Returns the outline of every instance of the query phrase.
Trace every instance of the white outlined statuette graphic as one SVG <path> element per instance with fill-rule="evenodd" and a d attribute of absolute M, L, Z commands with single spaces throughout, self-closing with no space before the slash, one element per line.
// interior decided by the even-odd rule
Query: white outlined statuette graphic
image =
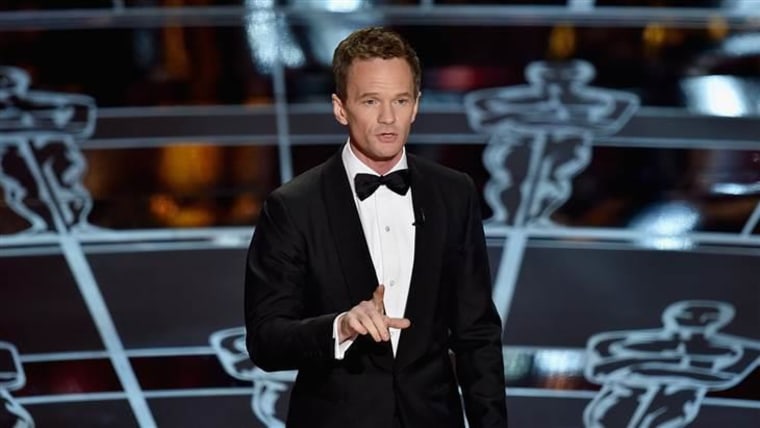
<path fill-rule="evenodd" d="M 596 73 L 591 63 L 579 60 L 562 62 L 534 62 L 527 65 L 525 73 L 529 84 L 478 90 L 469 93 L 463 98 L 470 127 L 476 131 L 490 136 L 483 154 L 484 165 L 491 175 L 484 192 L 484 197 L 493 212 L 491 223 L 520 225 L 551 224 L 550 215 L 564 204 L 572 193 L 572 178 L 587 167 L 591 158 L 592 138 L 617 133 L 639 108 L 639 97 L 631 93 L 587 86 Z"/>
<path fill-rule="evenodd" d="M 246 349 L 244 327 L 238 327 L 214 332 L 210 337 L 210 342 L 226 372 L 234 378 L 253 382 L 251 405 L 252 410 L 256 418 L 269 428 L 285 428 L 285 423 L 276 416 L 276 405 L 281 396 L 288 390 L 289 384 L 295 380 L 296 371 L 283 371 L 268 373 L 255 366 L 250 359 Z"/>
<path fill-rule="evenodd" d="M 14 398 L 11 394 L 11 391 L 22 388 L 26 382 L 25 376 L 16 347 L 12 343 L 0 341 L 0 427 L 19 428 L 33 428 L 35 425 L 33 419 L 26 409 L 21 406 Z"/>
<path fill-rule="evenodd" d="M 92 136 L 96 121 L 96 106 L 93 98 L 83 95 L 29 90 L 30 78 L 24 70 L 14 67 L 0 66 L 0 183 L 7 206 L 17 215 L 30 224 L 25 233 L 40 233 L 69 230 L 87 230 L 93 228 L 88 223 L 87 218 L 92 208 L 92 197 L 82 182 L 87 163 L 77 143 Z M 8 170 L 9 163 L 17 163 L 20 167 Z M 42 204 L 34 203 L 38 199 Z"/>
<path fill-rule="evenodd" d="M 587 428 L 615 427 L 638 428 L 666 428 L 685 427 L 697 419 L 702 402 L 708 392 L 728 389 L 743 381 L 760 363 L 760 341 L 720 333 L 720 329 L 731 321 L 735 312 L 733 306 L 725 302 L 706 300 L 686 300 L 673 303 L 665 309 L 662 316 L 663 328 L 659 329 L 607 332 L 596 334 L 589 339 L 587 347 L 588 359 L 585 374 L 589 381 L 603 385 L 601 389 L 584 411 L 584 423 Z"/>

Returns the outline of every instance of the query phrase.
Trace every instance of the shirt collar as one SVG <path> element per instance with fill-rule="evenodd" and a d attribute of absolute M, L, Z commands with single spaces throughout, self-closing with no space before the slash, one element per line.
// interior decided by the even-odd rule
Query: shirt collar
<path fill-rule="evenodd" d="M 360 160 L 355 154 L 349 139 L 344 146 L 342 153 L 342 159 L 352 191 L 355 192 L 354 183 L 354 178 L 356 174 L 365 173 L 377 175 L 377 172 L 374 171 Z M 405 151 L 405 147 L 402 147 L 402 155 L 399 160 L 386 174 L 399 170 L 406 169 L 408 168 L 406 152 Z"/>

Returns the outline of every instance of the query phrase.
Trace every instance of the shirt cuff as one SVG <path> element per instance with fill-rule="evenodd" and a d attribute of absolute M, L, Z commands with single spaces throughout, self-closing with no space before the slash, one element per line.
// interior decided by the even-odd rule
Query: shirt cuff
<path fill-rule="evenodd" d="M 348 312 L 343 312 L 336 317 L 333 323 L 334 354 L 335 360 L 341 360 L 344 358 L 345 354 L 348 349 L 354 342 L 354 338 L 348 339 L 342 343 L 339 343 L 338 336 L 338 327 L 340 319 Z"/>

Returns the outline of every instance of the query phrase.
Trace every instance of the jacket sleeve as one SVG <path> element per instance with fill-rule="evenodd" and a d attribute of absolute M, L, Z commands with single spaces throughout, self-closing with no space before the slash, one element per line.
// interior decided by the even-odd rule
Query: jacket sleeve
<path fill-rule="evenodd" d="M 259 367 L 267 371 L 300 369 L 305 366 L 318 365 L 334 358 L 333 351 L 332 325 L 337 313 L 308 317 L 304 316 L 308 268 L 306 243 L 281 196 L 276 191 L 265 201 L 247 256 L 244 297 L 246 330 L 246 344 L 251 360 Z"/>
<path fill-rule="evenodd" d="M 474 184 L 467 175 L 468 195 L 466 222 L 460 249 L 460 264 L 456 283 L 455 314 L 454 321 L 451 327 L 452 350 L 454 351 L 457 377 L 462 389 L 466 416 L 471 427 L 507 427 L 507 420 L 504 369 L 501 338 L 502 334 L 501 321 L 492 300 L 492 287 L 484 234 L 478 199 Z"/>

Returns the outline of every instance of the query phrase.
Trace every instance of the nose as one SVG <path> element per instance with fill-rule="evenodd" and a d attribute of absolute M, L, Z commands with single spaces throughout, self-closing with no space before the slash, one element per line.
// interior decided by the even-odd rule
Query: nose
<path fill-rule="evenodd" d="M 395 122 L 395 113 L 391 104 L 389 103 L 382 103 L 379 114 L 378 118 L 378 122 L 384 124 L 391 124 Z"/>

